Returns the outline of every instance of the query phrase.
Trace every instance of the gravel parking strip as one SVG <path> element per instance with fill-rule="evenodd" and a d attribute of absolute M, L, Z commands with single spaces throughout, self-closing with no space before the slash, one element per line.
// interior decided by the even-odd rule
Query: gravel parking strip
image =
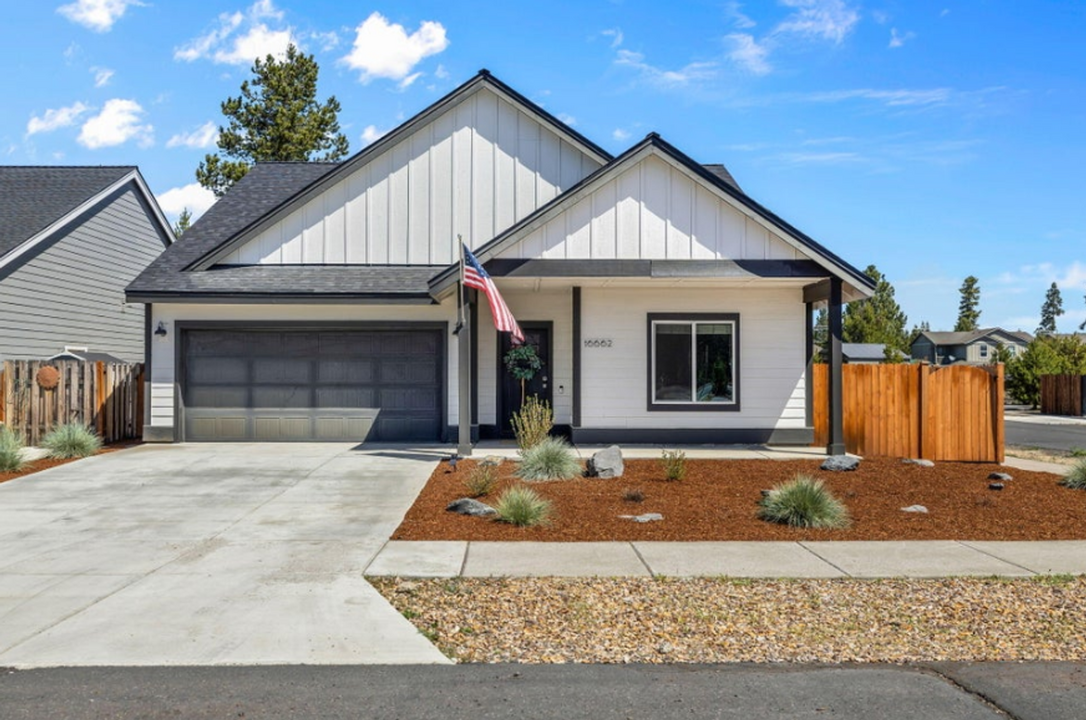
<path fill-rule="evenodd" d="M 1051 660 L 1086 661 L 1086 576 L 1043 576 L 1026 579 L 858 580 L 774 580 L 634 578 L 565 579 L 554 578 L 407 580 L 395 578 L 369 579 L 381 593 L 444 652 L 459 662 L 567 663 L 880 662 Z"/>

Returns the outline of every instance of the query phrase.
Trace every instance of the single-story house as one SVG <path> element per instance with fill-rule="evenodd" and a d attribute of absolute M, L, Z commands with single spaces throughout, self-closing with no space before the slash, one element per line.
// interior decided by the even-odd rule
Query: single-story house
<path fill-rule="evenodd" d="M 362 151 L 341 163 L 266 163 L 257 165 L 128 287 L 129 301 L 146 303 L 155 336 L 150 344 L 147 441 L 320 440 L 455 441 L 467 452 L 472 438 L 506 435 L 521 392 L 501 361 L 510 346 L 509 333 L 496 333 L 487 300 L 469 290 L 462 329 L 458 307 L 460 236 L 489 274 L 545 364 L 528 389 L 553 403 L 556 421 L 577 442 L 812 442 L 809 376 L 812 307 L 827 303 L 839 374 L 841 303 L 872 295 L 872 283 L 863 273 L 747 196 L 721 165 L 701 165 L 653 133 L 615 157 L 484 70 Z M 839 431 L 830 445 L 843 452 Z"/>
<path fill-rule="evenodd" d="M 48 167 L 4 166 L 0 168 L 0 360 L 41 359 L 55 355 L 62 347 L 80 346 L 136 363 L 144 359 L 146 326 L 143 306 L 126 302 L 125 287 L 173 242 L 173 232 L 136 167 Z"/>
<path fill-rule="evenodd" d="M 963 332 L 921 331 L 911 345 L 911 358 L 939 365 L 960 364 L 971 364 L 984 365 L 989 364 L 997 348 L 1004 345 L 1013 357 L 1023 352 L 1034 338 L 1031 334 L 1021 331 L 1009 331 L 996 327 Z"/>

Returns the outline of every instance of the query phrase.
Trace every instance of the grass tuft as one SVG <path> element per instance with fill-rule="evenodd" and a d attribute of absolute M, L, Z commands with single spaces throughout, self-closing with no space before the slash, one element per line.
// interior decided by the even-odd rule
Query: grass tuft
<path fill-rule="evenodd" d="M 665 478 L 668 482 L 675 481 L 682 481 L 685 477 L 687 472 L 685 452 L 678 450 L 663 450 L 660 462 L 664 472 Z"/>
<path fill-rule="evenodd" d="M 515 486 L 505 490 L 494 505 L 499 520 L 516 526 L 527 527 L 543 524 L 549 524 L 553 506 L 551 502 L 543 498 L 533 489 L 523 486 Z"/>
<path fill-rule="evenodd" d="M 0 472 L 16 472 L 22 469 L 25 464 L 22 455 L 24 444 L 21 437 L 6 427 L 0 427 Z"/>
<path fill-rule="evenodd" d="M 494 488 L 498 481 L 498 475 L 497 468 L 492 465 L 477 465 L 471 471 L 465 479 L 463 483 L 469 497 L 474 498 L 482 497 L 488 495 Z"/>
<path fill-rule="evenodd" d="M 761 500 L 759 514 L 762 519 L 795 527 L 829 529 L 836 529 L 847 527 L 850 521 L 846 507 L 824 486 L 822 481 L 803 475 L 798 475 L 792 480 L 775 487 Z"/>
<path fill-rule="evenodd" d="M 529 481 L 566 480 L 581 476 L 583 472 L 580 462 L 568 444 L 561 438 L 548 437 L 536 445 L 521 452 L 521 459 L 516 474 L 522 479 Z"/>
<path fill-rule="evenodd" d="M 1081 460 L 1073 466 L 1065 477 L 1060 483 L 1066 487 L 1081 490 L 1086 490 L 1086 460 Z"/>
<path fill-rule="evenodd" d="M 95 454 L 102 446 L 101 438 L 87 427 L 76 423 L 68 423 L 56 427 L 42 439 L 41 444 L 49 453 L 50 457 L 59 459 L 82 458 Z"/>

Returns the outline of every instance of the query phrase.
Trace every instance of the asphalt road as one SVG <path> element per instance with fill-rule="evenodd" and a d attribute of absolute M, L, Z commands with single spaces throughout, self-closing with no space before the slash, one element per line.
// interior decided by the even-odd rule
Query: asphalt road
<path fill-rule="evenodd" d="M 1086 449 L 1086 424 L 1045 424 L 1033 421 L 1025 422 L 1005 417 L 1005 441 L 1007 445 L 1045 448 L 1069 451 L 1073 449 Z"/>
<path fill-rule="evenodd" d="M 789 719 L 888 720 L 951 718 L 958 720 L 1080 720 L 1086 716 L 1086 664 L 1061 663 L 949 664 L 918 666 L 798 666 L 794 665 L 646 666 L 567 665 L 555 666 L 480 665 L 446 666 L 306 666 L 158 668 L 75 668 L 1 672 L 0 677 L 0 716 L 6 720 L 22 718 L 154 718 L 219 719 L 305 718 L 430 719 L 549 718 L 606 720 L 612 718 L 741 718 L 745 720 Z"/>

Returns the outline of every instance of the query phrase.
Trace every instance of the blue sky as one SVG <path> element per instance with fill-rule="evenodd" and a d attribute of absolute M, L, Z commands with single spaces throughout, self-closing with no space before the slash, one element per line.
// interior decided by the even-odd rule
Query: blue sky
<path fill-rule="evenodd" d="M 1086 319 L 1086 49 L 1086 2 L 774 0 L 764 2 L 686 1 L 681 3 L 552 1 L 534 12 L 526 3 L 450 2 L 345 3 L 333 0 L 55 0 L 5 3 L 0 35 L 2 109 L 0 117 L 0 162 L 7 164 L 138 164 L 168 214 L 206 202 L 194 186 L 194 167 L 212 148 L 222 100 L 237 93 L 255 57 L 296 42 L 321 63 L 320 96 L 336 95 L 342 105 L 340 120 L 353 152 L 485 68 L 616 154 L 654 130 L 701 162 L 725 162 L 747 193 L 859 267 L 874 263 L 890 278 L 909 320 L 948 330 L 956 318 L 959 285 L 969 273 L 981 278 L 981 324 L 1033 331 L 1048 284 L 1058 282 L 1067 312 L 1058 328 L 1068 332 Z"/>

